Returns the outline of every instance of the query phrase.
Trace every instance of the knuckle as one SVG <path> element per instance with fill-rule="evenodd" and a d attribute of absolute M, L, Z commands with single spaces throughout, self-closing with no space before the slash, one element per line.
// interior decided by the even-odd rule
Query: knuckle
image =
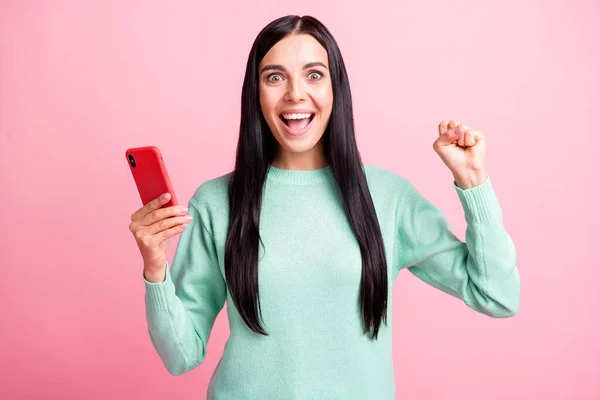
<path fill-rule="evenodd" d="M 134 236 L 137 241 L 142 242 L 143 242 L 144 238 L 143 234 L 138 230 L 134 230 L 133 233 Z"/>
<path fill-rule="evenodd" d="M 140 238 L 140 242 L 142 245 L 143 246 L 147 248 L 151 248 L 152 246 L 152 240 L 150 237 L 146 236 Z"/>

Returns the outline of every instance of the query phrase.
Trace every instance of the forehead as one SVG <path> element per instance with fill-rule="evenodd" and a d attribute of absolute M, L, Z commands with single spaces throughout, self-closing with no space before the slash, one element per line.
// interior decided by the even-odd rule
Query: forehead
<path fill-rule="evenodd" d="M 265 55 L 259 66 L 261 68 L 268 64 L 278 64 L 283 66 L 288 69 L 300 69 L 306 64 L 310 62 L 321 61 L 329 68 L 327 51 L 313 36 L 306 34 L 293 34 L 287 36 L 275 44 Z"/>

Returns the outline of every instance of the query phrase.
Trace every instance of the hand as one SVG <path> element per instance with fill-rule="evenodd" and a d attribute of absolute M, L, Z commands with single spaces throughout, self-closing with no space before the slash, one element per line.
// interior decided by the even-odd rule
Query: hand
<path fill-rule="evenodd" d="M 433 145 L 434 149 L 453 174 L 456 184 L 463 189 L 467 189 L 484 183 L 487 178 L 485 163 L 485 156 L 486 146 L 483 131 L 477 130 L 467 125 L 462 124 L 454 120 L 449 121 L 444 120 L 438 125 L 439 136 Z"/>
<path fill-rule="evenodd" d="M 160 208 L 170 200 L 170 194 L 166 199 L 161 196 L 151 201 L 141 208 L 132 214 L 129 228 L 135 238 L 144 262 L 144 274 L 152 274 L 163 270 L 166 264 L 166 253 L 168 245 L 168 239 L 173 236 L 182 232 L 191 220 L 191 216 L 186 216 L 188 211 L 184 210 L 185 206 L 181 206 L 177 205 L 164 208 Z"/>

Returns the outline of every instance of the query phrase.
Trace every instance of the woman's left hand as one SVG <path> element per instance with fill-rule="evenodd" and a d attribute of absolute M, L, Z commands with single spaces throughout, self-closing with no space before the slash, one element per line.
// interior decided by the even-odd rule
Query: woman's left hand
<path fill-rule="evenodd" d="M 488 176 L 487 175 L 485 165 L 485 156 L 486 146 L 483 131 L 474 129 L 455 120 L 448 121 L 444 120 L 438 125 L 439 136 L 433 145 L 434 149 L 446 165 L 451 171 L 454 177 L 456 185 L 463 189 L 468 189 L 479 185 L 485 182 Z"/>

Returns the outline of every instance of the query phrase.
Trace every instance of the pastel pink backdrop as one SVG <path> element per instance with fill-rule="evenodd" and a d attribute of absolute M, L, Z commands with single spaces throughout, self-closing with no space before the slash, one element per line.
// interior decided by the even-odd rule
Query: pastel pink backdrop
<path fill-rule="evenodd" d="M 131 215 L 141 204 L 123 153 L 129 147 L 155 145 L 161 148 L 180 201 L 187 202 L 199 183 L 232 170 L 238 131 L 241 87 L 248 52 L 258 31 L 271 20 L 287 14 L 314 15 L 328 26 L 340 45 L 350 77 L 359 146 L 364 162 L 383 166 L 412 180 L 424 195 L 440 207 L 462 240 L 466 226 L 450 173 L 432 148 L 439 120 L 453 118 L 485 131 L 488 144 L 488 169 L 504 213 L 504 224 L 516 243 L 522 283 L 521 309 L 513 319 L 492 319 L 468 309 L 464 304 L 403 272 L 393 289 L 394 358 L 398 399 L 600 399 L 600 354 L 598 317 L 600 265 L 592 247 L 599 238 L 599 196 L 596 166 L 599 100 L 598 4 L 591 1 L 387 1 L 311 1 L 292 7 L 288 2 L 8 1 L 0 2 L 0 153 L 2 253 L 0 398 L 7 399 L 50 398 L 73 399 L 203 399 L 209 378 L 222 353 L 228 334 L 226 306 L 216 320 L 204 364 L 184 376 L 174 377 L 167 373 L 149 340 L 145 318 L 141 257 L 128 227 Z M 172 259 L 178 238 L 170 241 L 168 257 Z"/>

